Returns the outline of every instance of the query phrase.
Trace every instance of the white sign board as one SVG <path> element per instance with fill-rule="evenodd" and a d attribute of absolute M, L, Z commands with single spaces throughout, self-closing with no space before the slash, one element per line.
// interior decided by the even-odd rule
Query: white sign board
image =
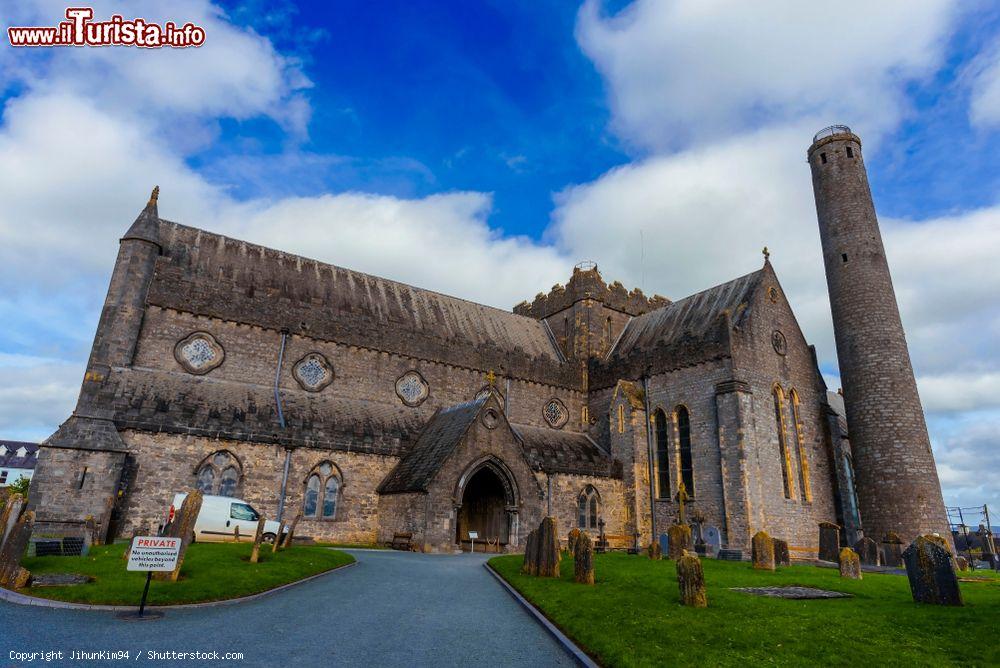
<path fill-rule="evenodd" d="M 469 531 L 468 533 L 470 540 L 474 540 L 479 538 L 478 533 L 477 531 Z"/>
<path fill-rule="evenodd" d="M 172 571 L 176 566 L 181 546 L 181 538 L 149 536 L 138 536 L 133 538 L 130 555 L 127 566 L 127 571 Z"/>

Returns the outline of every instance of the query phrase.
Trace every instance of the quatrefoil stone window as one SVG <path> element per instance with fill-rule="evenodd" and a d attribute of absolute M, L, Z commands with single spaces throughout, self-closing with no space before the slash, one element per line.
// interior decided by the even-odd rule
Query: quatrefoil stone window
<path fill-rule="evenodd" d="M 313 392 L 319 392 L 331 383 L 334 378 L 334 373 L 332 368 L 325 356 L 319 353 L 309 353 L 293 365 L 293 376 L 303 389 Z"/>
<path fill-rule="evenodd" d="M 206 332 L 195 332 L 176 344 L 174 351 L 175 358 L 182 367 L 190 373 L 198 375 L 206 374 L 224 362 L 225 353 L 223 348 L 212 335 Z"/>
<path fill-rule="evenodd" d="M 404 403 L 409 406 L 418 406 L 428 397 L 429 391 L 429 386 L 419 372 L 413 370 L 407 372 L 398 378 L 395 385 L 395 389 L 397 394 Z"/>
<path fill-rule="evenodd" d="M 543 417 L 546 423 L 551 427 L 556 428 L 560 428 L 565 425 L 568 419 L 568 411 L 564 404 L 559 399 L 551 399 L 543 408 Z"/>

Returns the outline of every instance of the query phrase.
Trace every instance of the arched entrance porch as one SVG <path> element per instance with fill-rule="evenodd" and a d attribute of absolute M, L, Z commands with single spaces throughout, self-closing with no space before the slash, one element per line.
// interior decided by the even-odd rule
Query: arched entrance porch
<path fill-rule="evenodd" d="M 519 499 L 513 475 L 503 462 L 493 456 L 473 464 L 459 480 L 455 496 L 456 502 L 456 542 L 460 548 L 467 551 L 471 548 L 470 531 L 477 531 L 476 550 L 501 552 L 517 544 Z"/>

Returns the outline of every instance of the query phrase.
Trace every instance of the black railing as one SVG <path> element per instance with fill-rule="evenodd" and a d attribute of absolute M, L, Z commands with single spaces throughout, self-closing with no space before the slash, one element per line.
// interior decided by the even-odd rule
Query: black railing
<path fill-rule="evenodd" d="M 832 125 L 824 128 L 815 134 L 814 141 L 815 142 L 823 138 L 839 134 L 851 134 L 852 132 L 849 126 L 843 125 Z"/>

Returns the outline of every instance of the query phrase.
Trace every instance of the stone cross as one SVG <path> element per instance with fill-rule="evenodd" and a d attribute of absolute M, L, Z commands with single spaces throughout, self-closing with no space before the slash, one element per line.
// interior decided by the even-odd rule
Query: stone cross
<path fill-rule="evenodd" d="M 261 515 L 258 521 L 253 543 L 250 559 L 250 563 L 258 563 L 260 548 L 263 538 L 265 519 L 264 515 Z"/>
<path fill-rule="evenodd" d="M 8 536 L 0 552 L 0 586 L 15 589 L 27 586 L 30 580 L 30 573 L 19 565 L 26 550 L 33 529 L 34 511 L 23 511 L 17 519 L 15 526 Z"/>
<path fill-rule="evenodd" d="M 675 496 L 675 500 L 678 501 L 679 517 L 679 523 L 683 525 L 685 522 L 685 502 L 691 499 L 682 480 Z"/>
<path fill-rule="evenodd" d="M 494 387 L 496 382 L 497 377 L 494 371 L 490 369 L 485 378 L 486 378 L 487 382 L 490 387 Z"/>
<path fill-rule="evenodd" d="M 680 592 L 680 600 L 684 606 L 702 608 L 707 607 L 707 597 L 703 570 L 700 559 L 686 550 L 684 554 L 678 561 L 676 567 L 677 578 Z"/>
<path fill-rule="evenodd" d="M 691 528 L 683 524 L 675 524 L 668 528 L 668 557 L 673 560 L 679 560 L 687 550 L 693 550 Z"/>
<path fill-rule="evenodd" d="M 595 581 L 595 575 L 593 553 L 593 544 L 588 534 L 582 533 L 575 542 L 574 561 L 574 581 L 583 584 L 593 585 Z"/>

